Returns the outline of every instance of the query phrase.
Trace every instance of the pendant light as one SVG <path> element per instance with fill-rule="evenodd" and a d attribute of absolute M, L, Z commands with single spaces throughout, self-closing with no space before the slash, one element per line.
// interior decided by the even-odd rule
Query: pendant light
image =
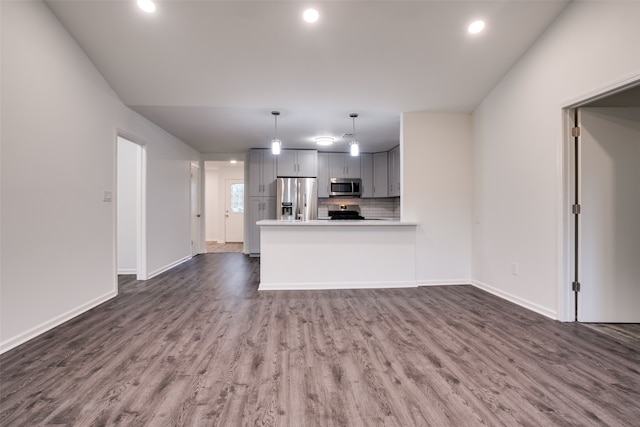
<path fill-rule="evenodd" d="M 271 150 L 273 155 L 279 155 L 281 151 L 281 145 L 282 145 L 281 141 L 277 137 L 277 119 L 281 112 L 277 111 L 272 111 L 271 113 L 274 117 L 275 124 L 274 131 L 274 137 L 271 142 Z"/>
<path fill-rule="evenodd" d="M 352 140 L 350 143 L 350 152 L 351 156 L 359 156 L 359 144 L 357 140 L 356 141 L 355 121 L 355 117 L 356 119 L 359 115 L 355 113 L 351 113 L 350 116 L 352 118 L 353 122 L 353 133 Z"/>

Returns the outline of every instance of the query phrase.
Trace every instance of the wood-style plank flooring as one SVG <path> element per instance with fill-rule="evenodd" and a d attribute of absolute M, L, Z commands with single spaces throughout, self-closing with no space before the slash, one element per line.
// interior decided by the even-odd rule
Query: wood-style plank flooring
<path fill-rule="evenodd" d="M 206 241 L 206 253 L 216 253 L 239 252 L 243 252 L 243 243 L 239 242 L 234 242 L 220 243 L 213 241 Z"/>
<path fill-rule="evenodd" d="M 258 292 L 259 260 L 235 253 L 201 255 L 149 281 L 139 282 L 129 275 L 122 280 L 118 297 L 1 356 L 0 426 L 68 425 L 73 426 L 127 425 L 136 426 L 442 426 L 587 425 L 638 426 L 640 418 L 640 341 L 631 339 L 621 341 L 578 324 L 565 324 L 542 317 L 470 286 L 426 287 L 413 289 Z"/>

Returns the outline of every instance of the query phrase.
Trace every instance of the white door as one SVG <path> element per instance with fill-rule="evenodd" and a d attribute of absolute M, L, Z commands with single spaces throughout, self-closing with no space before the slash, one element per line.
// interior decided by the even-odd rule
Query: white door
<path fill-rule="evenodd" d="M 201 224 L 200 201 L 200 170 L 197 163 L 191 163 L 191 181 L 190 204 L 191 232 L 191 255 L 193 256 L 200 253 L 200 236 Z"/>
<path fill-rule="evenodd" d="M 581 130 L 580 143 L 580 202 L 581 206 L 579 240 L 579 280 L 581 287 L 578 296 L 578 320 L 582 322 L 640 322 L 640 108 L 583 108 L 578 111 Z"/>
<path fill-rule="evenodd" d="M 243 242 L 244 208 L 244 184 L 243 180 L 227 179 L 225 187 L 225 242 Z"/>

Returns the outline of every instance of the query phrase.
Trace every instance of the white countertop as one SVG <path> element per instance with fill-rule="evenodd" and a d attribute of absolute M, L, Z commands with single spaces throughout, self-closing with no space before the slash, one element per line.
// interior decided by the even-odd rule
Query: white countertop
<path fill-rule="evenodd" d="M 262 220 L 255 223 L 259 226 L 272 226 L 295 227 L 324 227 L 329 226 L 346 227 L 373 226 L 377 227 L 404 226 L 415 226 L 418 224 L 414 222 L 409 222 L 392 219 L 386 219 L 370 220 L 364 219 L 366 220 L 313 220 L 309 221 L 289 220 Z"/>

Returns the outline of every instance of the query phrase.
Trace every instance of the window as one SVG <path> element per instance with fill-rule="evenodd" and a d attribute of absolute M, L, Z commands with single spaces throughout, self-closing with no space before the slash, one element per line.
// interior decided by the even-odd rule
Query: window
<path fill-rule="evenodd" d="M 231 198 L 230 199 L 230 212 L 235 213 L 244 213 L 244 186 L 243 182 L 238 184 L 232 184 L 230 187 Z"/>

